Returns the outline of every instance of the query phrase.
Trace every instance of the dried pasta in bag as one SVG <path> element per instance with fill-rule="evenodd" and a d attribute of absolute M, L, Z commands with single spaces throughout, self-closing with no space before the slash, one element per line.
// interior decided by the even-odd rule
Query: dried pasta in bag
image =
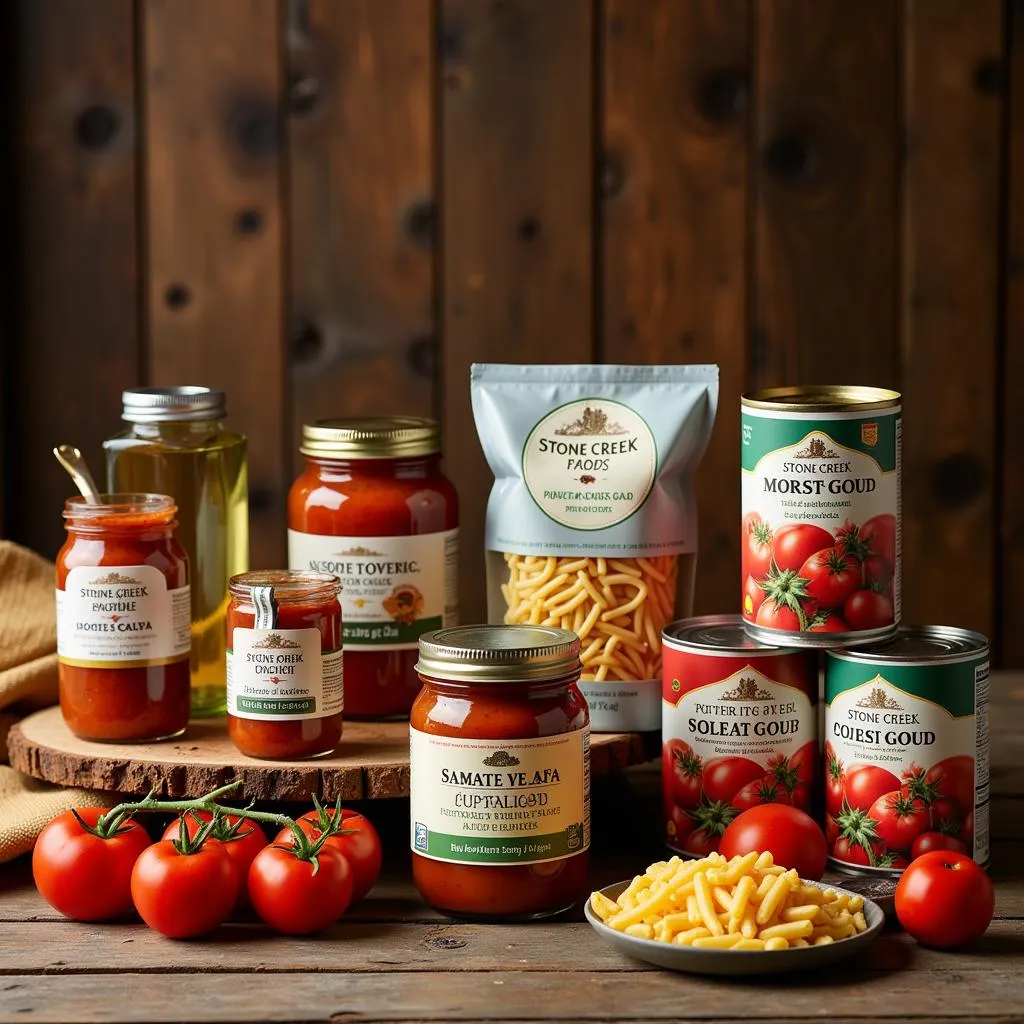
<path fill-rule="evenodd" d="M 661 629 L 676 617 L 691 615 L 697 541 L 697 516 L 691 477 L 706 447 L 717 407 L 718 371 L 716 366 L 523 366 L 477 363 L 472 369 L 472 399 L 478 433 L 495 480 L 488 504 L 486 534 L 489 621 L 556 625 L 580 635 L 583 682 L 595 731 L 659 728 Z"/>

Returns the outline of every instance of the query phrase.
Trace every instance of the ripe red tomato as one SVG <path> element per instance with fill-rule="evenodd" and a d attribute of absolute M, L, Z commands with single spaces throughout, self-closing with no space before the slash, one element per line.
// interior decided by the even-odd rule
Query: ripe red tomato
<path fill-rule="evenodd" d="M 756 580 L 763 579 L 770 567 L 772 556 L 772 527 L 758 517 L 756 521 L 744 522 L 742 555 L 744 571 L 744 576 L 750 576 Z"/>
<path fill-rule="evenodd" d="M 777 803 L 769 803 L 754 807 L 741 813 L 726 827 L 718 851 L 728 858 L 754 851 L 770 851 L 776 864 L 796 869 L 801 878 L 818 881 L 823 875 L 827 860 L 827 848 L 824 834 L 809 815 L 795 807 Z"/>
<path fill-rule="evenodd" d="M 789 767 L 796 771 L 799 779 L 806 784 L 813 783 L 817 774 L 818 753 L 816 740 L 807 742 L 801 747 L 788 759 Z"/>
<path fill-rule="evenodd" d="M 969 850 L 973 847 L 974 833 L 974 811 L 972 810 L 965 815 L 959 831 L 958 836 L 965 844 Z"/>
<path fill-rule="evenodd" d="M 825 830 L 826 842 L 829 849 L 833 849 L 840 836 L 840 827 L 832 815 L 827 814 L 825 818 Z"/>
<path fill-rule="evenodd" d="M 837 859 L 850 864 L 864 866 L 870 865 L 885 854 L 885 846 L 880 842 L 870 842 L 870 851 L 865 845 L 851 840 L 844 836 L 840 835 L 833 845 L 833 856 Z"/>
<path fill-rule="evenodd" d="M 783 526 L 775 531 L 772 541 L 772 552 L 776 566 L 781 570 L 799 570 L 813 554 L 834 545 L 834 538 L 829 532 L 814 524 L 802 523 Z"/>
<path fill-rule="evenodd" d="M 206 933 L 224 921 L 236 902 L 239 884 L 236 865 L 221 843 L 204 843 L 202 847 L 188 854 L 179 853 L 172 841 L 163 840 L 147 848 L 136 861 L 131 877 L 131 892 L 136 909 L 149 927 L 171 938 L 187 938 Z"/>
<path fill-rule="evenodd" d="M 952 851 L 933 851 L 924 853 L 909 863 L 897 885 L 895 895 L 895 907 L 898 919 L 906 931 L 922 944 L 939 948 L 952 948 L 977 939 L 985 932 L 993 916 L 995 899 L 992 883 L 985 871 L 969 857 Z"/>
<path fill-rule="evenodd" d="M 690 816 L 685 809 L 673 804 L 666 821 L 666 837 L 671 845 L 678 848 L 695 829 L 696 822 Z"/>
<path fill-rule="evenodd" d="M 958 755 L 939 761 L 928 770 L 925 777 L 926 781 L 935 785 L 937 793 L 954 801 L 965 812 L 974 808 L 974 759 L 968 755 Z"/>
<path fill-rule="evenodd" d="M 721 757 L 712 759 L 705 764 L 703 774 L 703 782 L 704 790 L 709 800 L 729 802 L 745 786 L 749 783 L 762 778 L 764 774 L 764 768 L 752 760 L 741 757 Z"/>
<path fill-rule="evenodd" d="M 790 796 L 779 782 L 769 775 L 756 779 L 742 787 L 731 800 L 732 806 L 742 811 L 761 804 L 770 803 L 792 803 Z"/>
<path fill-rule="evenodd" d="M 266 836 L 257 822 L 232 815 L 224 815 L 219 827 L 209 834 L 206 843 L 220 843 L 234 862 L 240 882 L 235 910 L 243 908 L 248 904 L 247 891 L 244 881 L 247 877 L 252 862 L 267 843 Z M 213 815 L 206 811 L 188 811 L 186 815 L 186 825 L 190 839 L 194 837 L 201 826 L 212 819 Z M 163 832 L 162 839 L 174 841 L 179 838 L 181 817 L 173 820 Z"/>
<path fill-rule="evenodd" d="M 859 532 L 860 538 L 869 544 L 870 550 L 884 557 L 890 566 L 894 566 L 896 561 L 896 524 L 895 517 L 890 514 L 880 514 L 866 520 L 860 527 Z"/>
<path fill-rule="evenodd" d="M 816 617 L 811 623 L 809 627 L 809 632 L 822 633 L 841 633 L 848 632 L 850 628 L 848 624 L 839 616 L 833 613 L 829 613 L 823 617 Z"/>
<path fill-rule="evenodd" d="M 845 773 L 843 764 L 833 750 L 827 758 L 826 765 L 825 800 L 827 813 L 833 817 L 839 815 L 842 809 L 844 797 Z"/>
<path fill-rule="evenodd" d="M 248 880 L 250 902 L 261 919 L 276 930 L 286 934 L 307 934 L 324 929 L 339 919 L 352 901 L 354 877 L 350 864 L 337 848 L 325 844 L 316 855 L 317 863 L 315 870 L 312 861 L 299 859 L 291 850 L 275 846 L 265 847 L 253 862 Z"/>
<path fill-rule="evenodd" d="M 131 819 L 124 821 L 112 837 L 104 839 L 92 832 L 101 816 L 108 812 L 103 808 L 83 808 L 61 814 L 44 827 L 35 844 L 32 856 L 32 872 L 38 892 L 55 910 L 77 921 L 102 921 L 132 913 L 131 876 L 136 859 L 150 844 L 149 836 L 139 824 Z"/>
<path fill-rule="evenodd" d="M 891 565 L 883 555 L 869 554 L 865 559 L 862 567 L 863 581 L 866 586 L 873 585 L 877 588 L 886 588 L 892 577 Z"/>
<path fill-rule="evenodd" d="M 352 902 L 357 901 L 368 893 L 379 876 L 382 859 L 382 846 L 378 833 L 372 824 L 364 815 L 349 809 L 342 809 L 342 828 L 347 831 L 329 837 L 324 844 L 338 850 L 351 866 L 353 881 Z M 299 827 L 313 840 L 319 837 L 321 821 L 318 811 L 311 811 L 296 820 Z M 290 847 L 295 845 L 295 837 L 291 829 L 286 827 L 275 837 L 275 843 Z M 335 808 L 326 808 L 322 810 L 332 820 L 335 814 Z"/>
<path fill-rule="evenodd" d="M 721 838 L 710 828 L 701 827 L 691 832 L 683 846 L 683 851 L 687 853 L 702 857 L 718 850 Z"/>
<path fill-rule="evenodd" d="M 956 802 L 945 796 L 937 796 L 928 807 L 929 815 L 929 823 L 931 828 L 953 834 L 959 831 L 963 814 Z"/>
<path fill-rule="evenodd" d="M 694 808 L 700 802 L 702 790 L 702 768 L 701 758 L 693 752 L 690 746 L 679 740 L 670 740 L 665 746 L 663 753 L 667 770 L 668 787 L 676 804 L 686 808 Z"/>
<path fill-rule="evenodd" d="M 928 830 L 920 833 L 915 839 L 910 849 L 911 858 L 916 858 L 930 851 L 950 851 L 964 854 L 968 853 L 966 845 L 959 838 L 934 830 Z"/>
<path fill-rule="evenodd" d="M 766 598 L 757 611 L 755 619 L 756 623 L 768 628 L 792 631 L 799 631 L 801 627 L 799 616 L 788 606 L 777 604 L 772 598 Z"/>
<path fill-rule="evenodd" d="M 752 576 L 746 575 L 743 589 L 742 612 L 745 618 L 753 620 L 764 601 L 765 593 Z"/>
<path fill-rule="evenodd" d="M 799 575 L 807 580 L 806 590 L 810 596 L 820 602 L 821 607 L 832 608 L 840 606 L 848 595 L 861 584 L 861 572 L 856 560 L 851 556 L 841 555 L 832 544 L 830 538 L 830 545 L 814 553 L 804 562 L 799 571 Z"/>
<path fill-rule="evenodd" d="M 845 801 L 853 808 L 868 811 L 878 798 L 899 788 L 900 784 L 895 775 L 883 768 L 873 765 L 857 765 L 847 768 L 843 791 Z"/>
<path fill-rule="evenodd" d="M 888 595 L 865 589 L 859 589 L 852 592 L 843 603 L 843 617 L 853 630 L 868 630 L 881 628 L 894 622 L 894 607 L 892 599 Z"/>
<path fill-rule="evenodd" d="M 881 796 L 875 800 L 867 815 L 876 822 L 875 830 L 879 839 L 884 842 L 889 850 L 905 852 L 909 852 L 914 841 L 928 826 L 928 811 L 922 800 L 908 797 L 898 789 Z"/>

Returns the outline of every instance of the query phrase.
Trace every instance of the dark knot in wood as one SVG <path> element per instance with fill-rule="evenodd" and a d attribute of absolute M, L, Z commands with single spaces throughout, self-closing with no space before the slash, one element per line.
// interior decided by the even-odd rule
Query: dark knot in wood
<path fill-rule="evenodd" d="M 977 457 L 969 453 L 962 452 L 949 455 L 943 458 L 934 465 L 931 475 L 932 490 L 938 503 L 947 508 L 960 508 L 970 505 L 981 496 L 987 485 L 985 468 Z"/>
<path fill-rule="evenodd" d="M 812 142 L 794 133 L 785 133 L 769 143 L 764 153 L 764 165 L 771 174 L 784 181 L 793 182 L 805 181 L 813 175 L 817 165 L 817 154 Z"/>
<path fill-rule="evenodd" d="M 467 944 L 466 940 L 452 937 L 439 936 L 425 938 L 424 943 L 428 948 L 436 950 L 443 950 L 464 948 Z"/>
<path fill-rule="evenodd" d="M 747 75 L 743 70 L 723 69 L 705 75 L 697 81 L 695 91 L 695 101 L 697 109 L 704 119 L 715 124 L 726 124 L 740 117 L 746 110 L 748 94 Z"/>
<path fill-rule="evenodd" d="M 436 230 L 437 211 L 435 201 L 428 199 L 421 199 L 412 203 L 406 212 L 404 219 L 405 232 L 412 241 L 424 248 L 432 248 Z"/>
<path fill-rule="evenodd" d="M 294 363 L 306 363 L 314 361 L 321 355 L 324 345 L 323 335 L 319 327 L 306 319 L 297 325 L 292 335 L 291 342 L 291 355 Z"/>
<path fill-rule="evenodd" d="M 261 212 L 257 209 L 251 208 L 247 208 L 238 212 L 235 223 L 236 228 L 239 233 L 246 234 L 256 234 L 262 229 L 263 223 L 263 218 Z"/>
<path fill-rule="evenodd" d="M 418 376 L 430 379 L 434 378 L 437 362 L 437 342 L 435 337 L 425 335 L 414 338 L 409 345 L 407 352 L 408 363 L 413 372 Z"/>
<path fill-rule="evenodd" d="M 277 152 L 279 144 L 279 129 L 274 106 L 268 102 L 256 100 L 242 102 L 236 107 L 230 120 L 230 134 L 241 151 L 247 156 L 253 158 L 265 158 Z"/>
<path fill-rule="evenodd" d="M 271 488 L 265 487 L 255 487 L 250 489 L 248 505 L 251 513 L 258 515 L 264 514 L 271 510 L 276 504 L 275 492 Z"/>
<path fill-rule="evenodd" d="M 613 198 L 621 192 L 624 184 L 624 169 L 622 159 L 616 154 L 606 153 L 602 159 L 599 177 L 600 196 L 605 199 Z"/>
<path fill-rule="evenodd" d="M 517 228 L 518 237 L 522 240 L 528 242 L 535 240 L 540 235 L 541 227 L 537 218 L 532 216 L 525 216 L 520 221 Z"/>
<path fill-rule="evenodd" d="M 77 116 L 74 127 L 76 139 L 81 146 L 90 150 L 103 149 L 111 143 L 118 133 L 120 126 L 120 117 L 117 111 L 106 105 L 96 104 L 84 108 Z"/>
<path fill-rule="evenodd" d="M 293 73 L 288 76 L 288 88 L 287 92 L 290 111 L 294 114 L 301 115 L 308 113 L 318 104 L 322 91 L 321 81 L 313 74 Z"/>
<path fill-rule="evenodd" d="M 1003 92 L 1005 85 L 1005 73 L 1003 64 L 998 58 L 988 58 L 978 63 L 974 70 L 973 79 L 974 86 L 980 93 L 999 95 Z"/>
<path fill-rule="evenodd" d="M 179 283 L 173 283 L 166 288 L 165 295 L 165 303 L 169 309 L 176 310 L 181 309 L 188 305 L 191 300 L 191 293 L 189 289 L 185 284 Z"/>

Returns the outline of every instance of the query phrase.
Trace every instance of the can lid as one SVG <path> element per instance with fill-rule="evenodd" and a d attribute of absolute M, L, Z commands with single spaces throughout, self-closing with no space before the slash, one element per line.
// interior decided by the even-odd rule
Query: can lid
<path fill-rule="evenodd" d="M 580 671 L 580 640 L 572 631 L 554 627 L 515 624 L 511 625 L 474 625 L 451 627 L 426 633 L 419 638 L 419 658 L 416 668 L 420 674 L 443 680 L 475 682 L 543 681 L 560 679 Z"/>
<path fill-rule="evenodd" d="M 122 392 L 122 419 L 129 422 L 142 423 L 223 419 L 226 414 L 226 397 L 224 391 L 198 386 L 178 386 L 174 387 L 144 387 L 129 389 Z"/>
<path fill-rule="evenodd" d="M 682 620 L 667 624 L 662 633 L 664 643 L 672 648 L 719 654 L 740 653 L 756 650 L 768 653 L 788 653 L 791 649 L 765 644 L 752 637 L 745 631 L 742 618 L 737 615 L 710 615 Z"/>
<path fill-rule="evenodd" d="M 870 386 L 818 384 L 814 385 L 786 386 L 759 390 L 743 394 L 741 400 L 743 407 L 794 412 L 818 413 L 849 409 L 868 411 L 896 407 L 901 402 L 901 394 L 893 390 Z"/>
<path fill-rule="evenodd" d="M 958 627 L 930 625 L 902 626 L 893 637 L 861 647 L 829 650 L 829 658 L 858 662 L 875 663 L 955 662 L 975 656 L 987 654 L 990 642 L 983 634 Z"/>
<path fill-rule="evenodd" d="M 440 432 L 438 423 L 432 419 L 409 416 L 384 416 L 325 419 L 303 425 L 300 452 L 311 457 L 360 459 L 410 457 L 435 453 L 440 450 Z"/>

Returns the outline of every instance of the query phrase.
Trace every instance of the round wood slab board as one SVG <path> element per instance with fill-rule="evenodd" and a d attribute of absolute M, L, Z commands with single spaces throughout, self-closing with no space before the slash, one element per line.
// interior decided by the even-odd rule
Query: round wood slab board
<path fill-rule="evenodd" d="M 222 785 L 241 778 L 240 798 L 263 800 L 304 800 L 314 793 L 326 800 L 349 800 L 409 796 L 408 724 L 404 722 L 345 722 L 341 746 L 331 757 L 305 761 L 282 762 L 258 760 L 241 755 L 227 737 L 225 718 L 193 720 L 184 736 L 169 741 L 136 744 L 96 743 L 76 738 L 66 726 L 57 706 L 30 715 L 12 728 L 8 737 L 10 764 L 28 775 L 58 784 L 143 795 L 153 788 L 163 797 L 198 797 Z M 592 734 L 591 743 L 591 774 L 605 774 L 653 759 L 660 751 L 660 737 L 655 733 Z"/>

